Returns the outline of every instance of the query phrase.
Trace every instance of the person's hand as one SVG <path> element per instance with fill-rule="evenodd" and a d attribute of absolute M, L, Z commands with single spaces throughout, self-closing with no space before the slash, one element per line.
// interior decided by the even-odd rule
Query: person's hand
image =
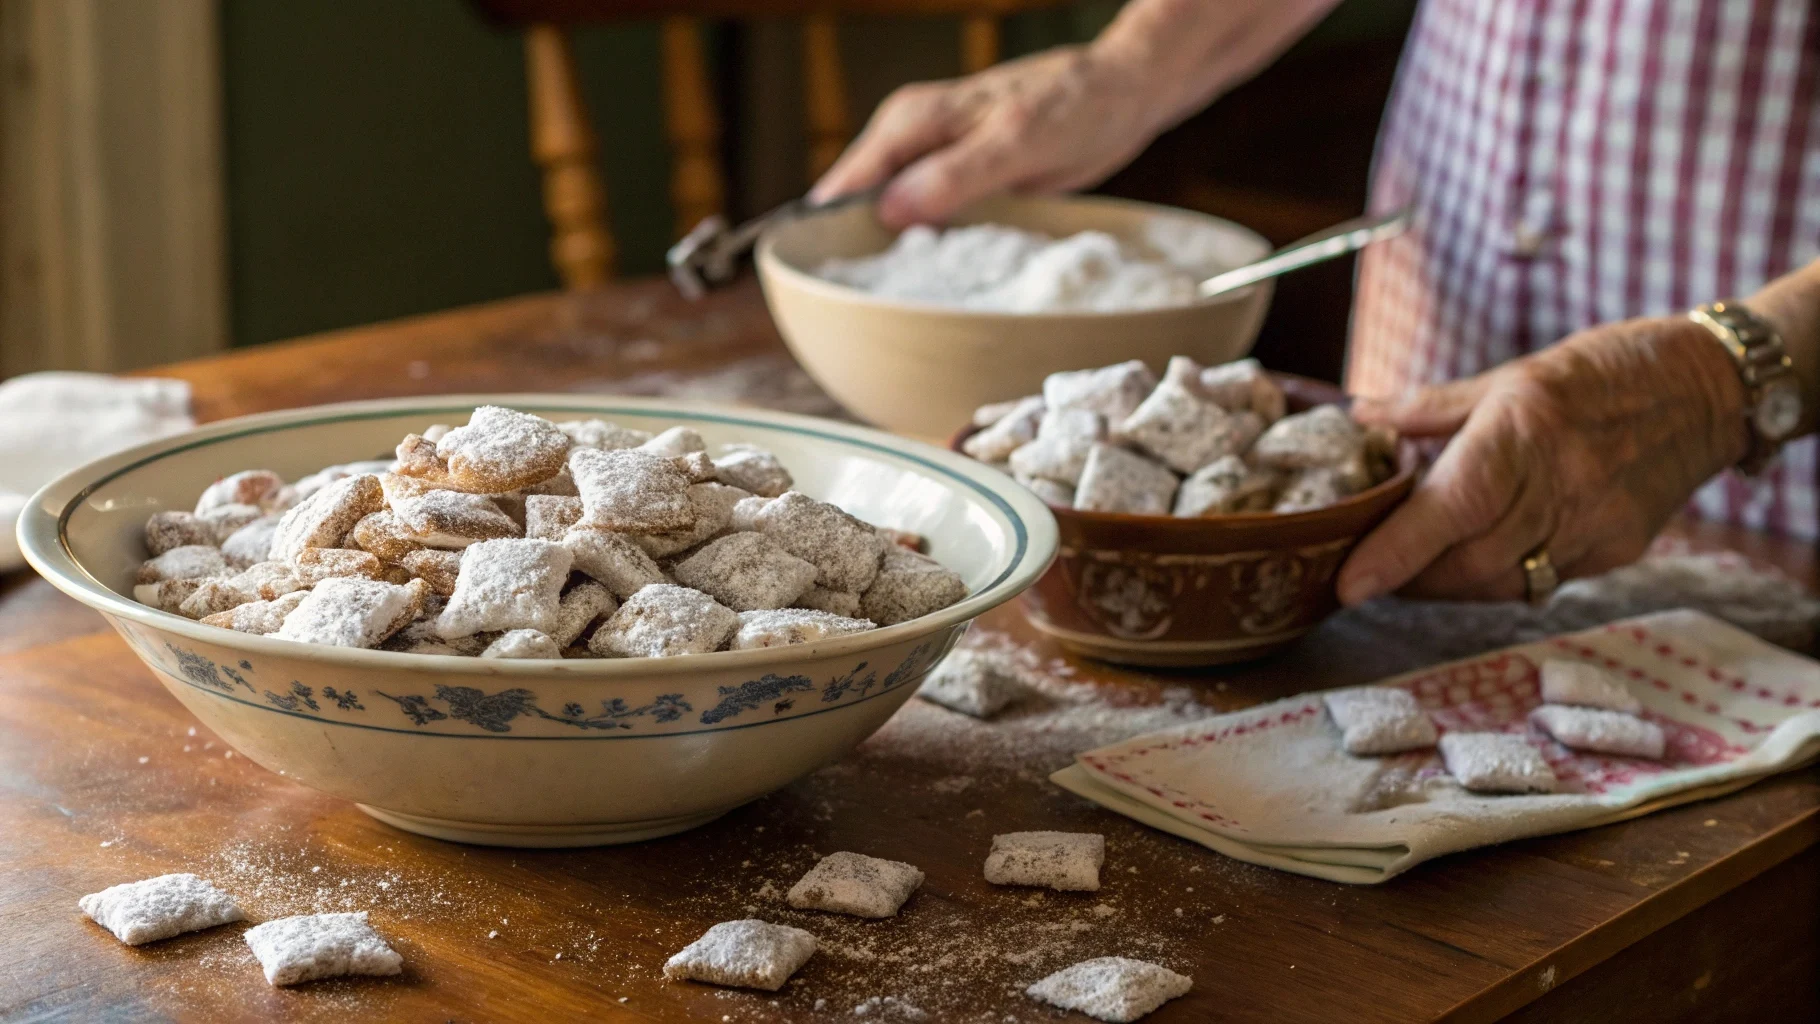
<path fill-rule="evenodd" d="M 878 204 L 880 221 L 897 229 L 913 223 L 939 223 L 971 201 L 1006 190 L 1042 193 L 1067 191 L 1095 184 L 1129 161 L 1160 131 L 1169 112 L 1144 77 L 1119 58 L 1091 47 L 1065 47 L 1006 63 L 961 79 L 908 85 L 895 91 L 881 104 L 861 134 L 809 193 L 812 200 L 823 201 L 890 182 Z"/>
<path fill-rule="evenodd" d="M 1411 437 L 1452 437 L 1409 499 L 1358 545 L 1337 579 L 1341 600 L 1349 606 L 1395 590 L 1412 597 L 1508 600 L 1526 596 L 1521 561 L 1538 549 L 1546 550 L 1562 579 L 1597 574 L 1634 561 L 1699 485 L 1743 456 L 1747 441 L 1743 415 L 1744 392 L 1735 365 L 1705 329 L 1680 317 L 1626 321 L 1582 331 L 1560 343 L 1472 378 L 1424 389 L 1401 401 L 1358 400 L 1352 411 L 1361 422 L 1388 425 Z"/>

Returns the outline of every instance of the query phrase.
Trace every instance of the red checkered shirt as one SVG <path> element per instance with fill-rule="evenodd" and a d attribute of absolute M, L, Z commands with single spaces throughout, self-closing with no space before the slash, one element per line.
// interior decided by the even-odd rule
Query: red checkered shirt
<path fill-rule="evenodd" d="M 1368 252 L 1361 261 L 1347 373 L 1350 390 L 1379 396 L 1474 374 L 1590 326 L 1634 316 L 1671 314 L 1716 299 L 1739 297 L 1820 255 L 1820 5 L 1805 0 L 1424 0 L 1408 44 L 1379 143 L 1372 188 L 1373 209 L 1415 205 L 1419 227 Z M 1808 538 L 1820 536 L 1814 438 L 1788 445 L 1778 463 L 1755 481 L 1727 472 L 1697 493 L 1693 507 L 1702 515 Z"/>

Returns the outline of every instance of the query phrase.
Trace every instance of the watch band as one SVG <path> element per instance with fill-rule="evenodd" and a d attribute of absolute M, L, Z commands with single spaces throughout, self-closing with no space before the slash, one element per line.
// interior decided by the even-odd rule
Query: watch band
<path fill-rule="evenodd" d="M 1687 318 L 1707 329 L 1733 358 L 1746 392 L 1745 416 L 1750 446 L 1736 468 L 1748 475 L 1755 475 L 1771 462 L 1792 434 L 1799 417 L 1799 394 L 1791 363 L 1784 344 L 1774 327 L 1739 302 L 1725 301 L 1698 307 L 1690 311 Z"/>

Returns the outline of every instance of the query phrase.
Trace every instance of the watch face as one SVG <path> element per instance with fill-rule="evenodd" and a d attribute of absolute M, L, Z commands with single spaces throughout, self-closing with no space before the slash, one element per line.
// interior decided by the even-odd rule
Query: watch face
<path fill-rule="evenodd" d="M 1791 381 L 1765 387 L 1755 411 L 1755 419 L 1758 430 L 1767 438 L 1773 441 L 1784 440 L 1793 433 L 1801 418 L 1802 406 L 1798 389 Z"/>

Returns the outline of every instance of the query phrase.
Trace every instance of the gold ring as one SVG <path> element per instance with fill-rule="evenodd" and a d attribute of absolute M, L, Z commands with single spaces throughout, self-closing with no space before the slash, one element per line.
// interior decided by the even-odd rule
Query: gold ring
<path fill-rule="evenodd" d="M 1559 577 L 1545 548 L 1540 547 L 1523 559 L 1521 565 L 1525 578 L 1525 595 L 1530 604 L 1538 606 L 1545 604 L 1558 587 Z"/>

